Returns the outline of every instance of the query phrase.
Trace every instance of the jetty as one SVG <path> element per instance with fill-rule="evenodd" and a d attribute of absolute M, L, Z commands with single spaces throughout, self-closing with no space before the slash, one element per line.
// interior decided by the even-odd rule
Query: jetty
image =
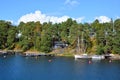
<path fill-rule="evenodd" d="M 31 57 L 42 56 L 56 56 L 54 54 L 42 53 L 30 52 L 25 52 L 24 51 L 23 56 L 27 57 Z"/>
<path fill-rule="evenodd" d="M 0 55 L 11 55 L 15 54 L 15 51 L 11 50 L 0 50 Z"/>

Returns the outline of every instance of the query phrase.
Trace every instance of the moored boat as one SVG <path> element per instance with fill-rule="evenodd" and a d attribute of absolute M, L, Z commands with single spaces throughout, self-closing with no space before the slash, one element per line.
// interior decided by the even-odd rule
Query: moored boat
<path fill-rule="evenodd" d="M 75 59 L 88 59 L 92 57 L 86 54 L 81 54 L 83 55 L 74 55 Z"/>
<path fill-rule="evenodd" d="M 105 56 L 103 55 L 94 55 L 93 54 L 92 59 L 99 60 L 105 59 Z"/>

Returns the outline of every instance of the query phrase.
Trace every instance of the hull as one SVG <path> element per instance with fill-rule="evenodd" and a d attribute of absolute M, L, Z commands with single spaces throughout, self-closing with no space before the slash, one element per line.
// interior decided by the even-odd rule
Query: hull
<path fill-rule="evenodd" d="M 85 59 L 92 58 L 90 56 L 86 55 L 74 55 L 75 59 Z"/>
<path fill-rule="evenodd" d="M 99 60 L 105 59 L 106 58 L 102 55 L 94 55 L 93 54 L 92 59 Z"/>

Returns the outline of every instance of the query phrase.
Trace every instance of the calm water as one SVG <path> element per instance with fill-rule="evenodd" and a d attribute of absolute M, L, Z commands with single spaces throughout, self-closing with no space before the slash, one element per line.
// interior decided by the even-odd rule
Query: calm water
<path fill-rule="evenodd" d="M 90 63 L 89 65 L 88 60 L 75 60 L 74 58 L 58 57 L 41 57 L 37 58 L 33 57 L 23 57 L 18 55 L 14 55 L 12 56 L 8 56 L 5 58 L 1 56 L 0 59 L 0 80 L 120 80 L 120 61 L 112 61 L 110 64 L 108 60 L 98 61 L 92 61 L 91 65 Z"/>

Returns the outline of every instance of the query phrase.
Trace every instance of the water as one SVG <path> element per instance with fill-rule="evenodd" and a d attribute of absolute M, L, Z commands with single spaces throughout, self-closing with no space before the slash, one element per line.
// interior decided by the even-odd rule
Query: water
<path fill-rule="evenodd" d="M 111 64 L 108 60 L 98 61 L 93 61 L 90 63 L 89 64 L 89 60 L 75 60 L 74 58 L 60 57 L 37 57 L 39 58 L 31 57 L 25 57 L 18 55 L 14 55 L 12 56 L 0 57 L 0 80 L 120 80 L 120 61 L 112 61 Z"/>

